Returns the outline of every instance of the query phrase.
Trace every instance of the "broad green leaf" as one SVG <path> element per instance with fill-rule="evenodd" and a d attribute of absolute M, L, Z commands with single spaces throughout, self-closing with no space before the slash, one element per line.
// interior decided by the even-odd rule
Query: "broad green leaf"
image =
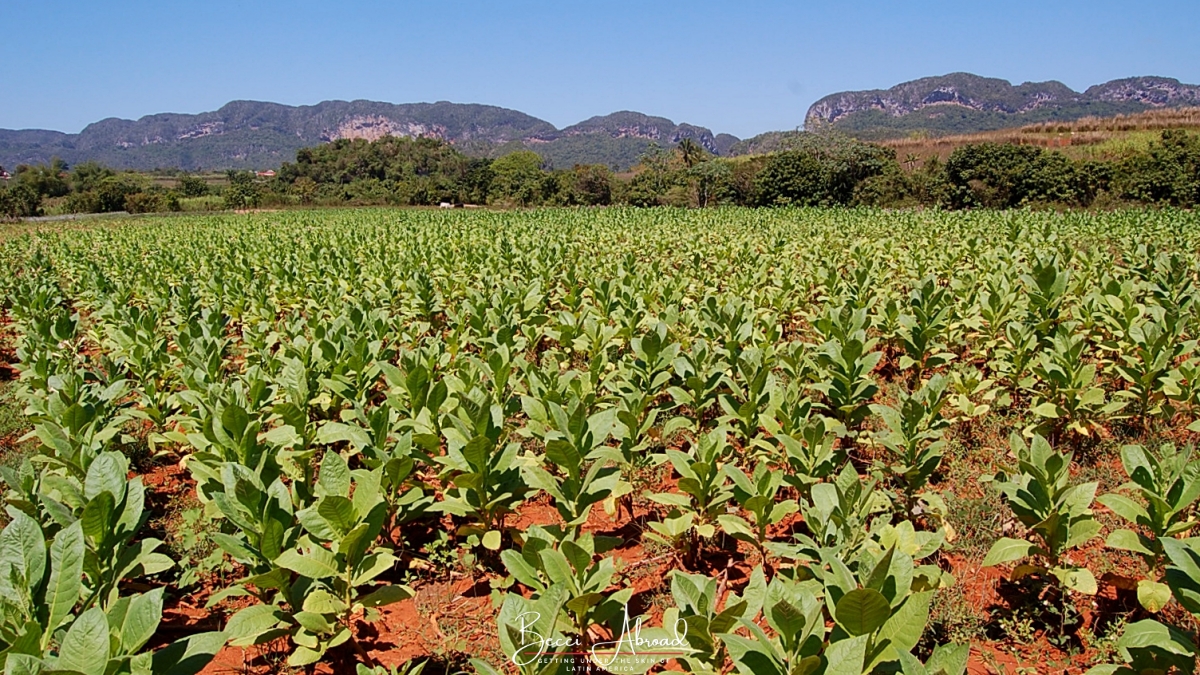
<path fill-rule="evenodd" d="M 43 650 L 48 646 L 47 642 L 53 633 L 69 615 L 80 598 L 85 551 L 85 547 L 81 524 L 77 522 L 58 533 L 50 548 L 51 570 L 44 604 L 48 612 L 47 629 L 43 638 Z"/>
<path fill-rule="evenodd" d="M 272 605 L 260 605 L 250 606 L 239 611 L 231 617 L 226 624 L 224 633 L 234 646 L 247 646 L 254 643 L 256 638 L 278 626 L 285 616 L 282 610 Z"/>
<path fill-rule="evenodd" d="M 102 609 L 95 607 L 80 615 L 71 625 L 62 641 L 59 651 L 57 667 L 62 670 L 78 672 L 84 675 L 104 675 L 107 667 L 110 653 L 109 632 L 109 624 Z"/>
<path fill-rule="evenodd" d="M 1111 548 L 1136 552 L 1145 555 L 1154 555 L 1142 542 L 1141 538 L 1138 534 L 1130 530 L 1120 529 L 1110 533 L 1106 540 L 1106 545 Z"/>
<path fill-rule="evenodd" d="M 853 636 L 867 635 L 874 632 L 883 626 L 891 614 L 891 607 L 885 597 L 876 590 L 862 588 L 851 591 L 842 596 L 835 606 L 835 620 Z"/>
<path fill-rule="evenodd" d="M 1171 590 L 1166 584 L 1146 579 L 1139 581 L 1137 587 L 1137 596 L 1140 604 L 1148 611 L 1152 613 L 1158 612 L 1170 602 L 1171 598 Z"/>
<path fill-rule="evenodd" d="M 1027 541 L 1009 538 L 1001 538 L 994 543 L 981 564 L 986 567 L 998 565 L 1020 559 L 1029 556 L 1035 547 Z"/>
<path fill-rule="evenodd" d="M 305 555 L 295 550 L 288 550 L 281 554 L 275 561 L 277 565 L 301 575 L 313 579 L 323 579 L 337 576 L 341 573 L 333 554 L 318 546 L 313 546 Z"/>

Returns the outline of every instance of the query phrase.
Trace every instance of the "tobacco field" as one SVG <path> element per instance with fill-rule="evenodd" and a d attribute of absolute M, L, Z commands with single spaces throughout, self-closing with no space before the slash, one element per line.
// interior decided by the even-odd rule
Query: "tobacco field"
<path fill-rule="evenodd" d="M 22 427 L 3 440 L 3 529 L 0 533 L 0 661 L 6 675 L 314 672 L 392 675 L 445 672 L 537 674 L 670 671 L 764 675 L 1194 672 L 1200 611 L 1200 468 L 1192 448 L 1200 432 L 1200 215 L 1172 210 L 1099 213 L 609 208 L 519 211 L 337 210 L 130 219 L 87 227 L 16 231 L 0 236 L 0 384 Z"/>

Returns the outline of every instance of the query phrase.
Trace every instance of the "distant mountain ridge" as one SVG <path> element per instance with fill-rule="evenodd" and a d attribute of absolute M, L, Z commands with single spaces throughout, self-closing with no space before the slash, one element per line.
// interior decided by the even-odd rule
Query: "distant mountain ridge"
<path fill-rule="evenodd" d="M 556 166 L 566 169 L 577 163 L 604 163 L 623 170 L 633 165 L 651 142 L 670 147 L 688 137 L 717 155 L 738 140 L 726 134 L 715 136 L 709 129 L 628 111 L 593 118 L 561 130 L 550 123 L 515 110 L 479 104 L 437 103 L 394 104 L 361 100 L 355 101 L 326 101 L 309 107 L 252 101 L 233 101 L 216 111 L 197 114 L 162 113 L 131 120 L 112 118 L 93 123 L 77 134 L 40 130 L 0 130 L 0 166 L 47 162 L 55 155 L 72 164 L 93 160 L 116 168 L 147 169 L 171 167 L 189 170 L 272 167 L 294 159 L 297 149 L 344 138 L 377 139 L 384 136 L 433 137 L 448 141 L 469 154 L 489 157 L 526 146 L 540 153 Z"/>
<path fill-rule="evenodd" d="M 1015 85 L 1003 79 L 982 77 L 968 73 L 953 73 L 943 76 L 923 78 L 900 84 L 886 90 L 850 91 L 829 95 L 812 104 L 806 116 L 805 127 L 811 129 L 826 124 L 864 138 L 881 138 L 915 132 L 941 134 L 986 131 L 1048 121 L 1071 121 L 1088 116 L 1107 116 L 1140 112 L 1154 108 L 1200 105 L 1200 86 L 1184 84 L 1175 79 L 1162 77 L 1135 77 L 1115 80 L 1090 87 L 1081 94 L 1056 81 Z"/>

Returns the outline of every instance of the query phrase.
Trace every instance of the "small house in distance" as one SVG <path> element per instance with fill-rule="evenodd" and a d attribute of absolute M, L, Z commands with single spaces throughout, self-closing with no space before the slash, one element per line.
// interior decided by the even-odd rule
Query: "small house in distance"
<path fill-rule="evenodd" d="M 272 178 L 276 176 L 276 172 L 273 170 L 269 170 L 265 171 L 257 171 L 256 176 L 260 178 Z"/>

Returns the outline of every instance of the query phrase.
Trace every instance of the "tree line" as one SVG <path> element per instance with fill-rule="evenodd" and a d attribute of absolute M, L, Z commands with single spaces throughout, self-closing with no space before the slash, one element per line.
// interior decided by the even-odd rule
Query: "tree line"
<path fill-rule="evenodd" d="M 547 169 L 539 154 L 524 149 L 496 159 L 470 157 L 438 139 L 386 137 L 375 141 L 345 139 L 298 151 L 295 162 L 285 163 L 273 177 L 263 178 L 249 171 L 229 171 L 222 185 L 214 185 L 196 176 L 178 175 L 174 187 L 160 186 L 141 173 L 115 171 L 91 162 L 70 168 L 57 159 L 49 165 L 17 167 L 10 184 L 0 188 L 0 216 L 17 217 L 41 214 L 47 199 L 66 212 L 141 212 L 179 210 L 183 200 L 208 196 L 207 208 L 236 209 L 288 205 L 398 205 L 472 204 L 505 207 L 611 205 L 705 207 L 721 205 L 768 206 L 850 206 L 968 208 L 1105 208 L 1123 205 L 1160 205 L 1190 208 L 1200 204 L 1200 135 L 1168 129 L 1146 147 L 1113 161 L 1079 160 L 1036 146 L 990 143 L 959 146 L 944 162 L 935 158 L 903 167 L 892 150 L 831 132 L 794 134 L 780 150 L 770 154 L 729 158 L 715 157 L 689 139 L 670 149 L 651 144 L 633 171 L 617 175 L 604 165 L 579 165 L 567 170 Z"/>

